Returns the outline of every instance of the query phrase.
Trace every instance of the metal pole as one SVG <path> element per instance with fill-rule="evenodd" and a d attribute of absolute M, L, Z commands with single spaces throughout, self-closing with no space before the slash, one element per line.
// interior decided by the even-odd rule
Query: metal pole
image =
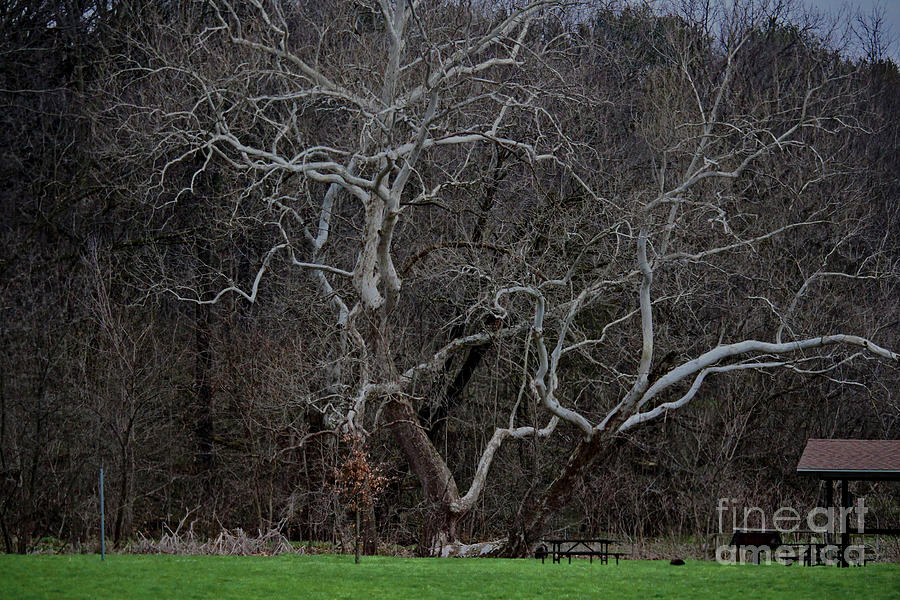
<path fill-rule="evenodd" d="M 840 562 L 840 567 L 847 567 L 849 566 L 846 560 L 846 550 L 850 543 L 850 535 L 849 531 L 850 519 L 850 510 L 842 511 L 841 527 L 842 531 L 841 538 L 841 542 L 839 547 L 841 555 Z M 842 504 L 845 509 L 851 509 L 852 503 L 849 488 L 849 483 L 847 479 L 843 479 L 841 492 L 842 494 Z"/>
<path fill-rule="evenodd" d="M 100 514 L 101 518 L 100 527 L 101 549 L 101 561 L 105 561 L 105 526 L 104 503 L 104 484 L 103 469 L 101 466 L 100 471 L 100 478 L 99 482 L 100 490 Z"/>
<path fill-rule="evenodd" d="M 826 531 L 824 538 L 825 545 L 834 543 L 834 537 L 836 521 L 834 512 L 835 508 L 833 498 L 833 480 L 827 478 L 825 481 L 825 501 L 828 512 L 829 531 Z"/>

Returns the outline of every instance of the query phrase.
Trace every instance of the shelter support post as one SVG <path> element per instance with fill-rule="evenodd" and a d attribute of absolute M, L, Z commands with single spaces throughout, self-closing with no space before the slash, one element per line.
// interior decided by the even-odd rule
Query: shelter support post
<path fill-rule="evenodd" d="M 825 507 L 829 515 L 833 515 L 834 513 L 835 506 L 833 498 L 833 479 L 824 479 L 825 487 Z M 832 525 L 831 530 L 826 532 L 824 541 L 826 545 L 833 543 L 833 526 L 834 520 L 833 517 L 830 521 Z"/>
<path fill-rule="evenodd" d="M 840 548 L 841 556 L 840 563 L 843 568 L 848 566 L 845 557 L 846 550 L 850 544 L 850 510 L 852 507 L 852 499 L 849 490 L 849 483 L 848 479 L 841 479 L 841 494 L 842 504 L 845 510 L 841 513 L 841 541 Z"/>

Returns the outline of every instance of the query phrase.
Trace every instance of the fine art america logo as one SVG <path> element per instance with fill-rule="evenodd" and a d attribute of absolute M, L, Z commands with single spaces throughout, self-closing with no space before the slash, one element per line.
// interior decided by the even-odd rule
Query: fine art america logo
<path fill-rule="evenodd" d="M 726 526 L 730 525 L 734 534 L 731 544 L 717 546 L 715 559 L 722 564 L 734 564 L 738 562 L 751 562 L 769 564 L 774 560 L 783 563 L 793 563 L 835 565 L 840 564 L 859 565 L 864 563 L 865 546 L 839 543 L 841 533 L 865 533 L 865 516 L 868 511 L 863 498 L 858 498 L 854 507 L 814 507 L 805 516 L 792 507 L 781 507 L 774 512 L 769 520 L 765 511 L 758 507 L 743 507 L 741 516 L 737 499 L 720 498 L 717 505 L 719 534 L 727 533 Z M 791 534 L 799 540 L 805 537 L 806 541 L 782 542 L 784 534 Z M 758 527 L 750 527 L 750 523 L 759 523 Z"/>

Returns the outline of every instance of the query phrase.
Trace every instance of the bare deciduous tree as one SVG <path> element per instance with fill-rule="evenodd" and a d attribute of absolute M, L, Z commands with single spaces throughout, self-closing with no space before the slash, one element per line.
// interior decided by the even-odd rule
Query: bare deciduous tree
<path fill-rule="evenodd" d="M 765 3 L 734 3 L 714 14 L 685 7 L 681 16 L 638 15 L 648 26 L 636 35 L 619 20 L 585 27 L 564 2 L 532 1 L 493 8 L 421 2 L 334 3 L 208 2 L 189 41 L 169 30 L 138 45 L 146 56 L 115 75 L 121 94 L 109 114 L 122 114 L 116 136 L 150 138 L 158 179 L 151 198 L 161 213 L 183 200 L 213 167 L 228 172 L 222 204 L 210 213 L 221 230 L 253 229 L 255 237 L 236 252 L 254 267 L 231 271 L 207 265 L 217 289 L 178 276 L 157 278 L 156 288 L 202 306 L 237 298 L 254 303 L 278 288 L 311 317 L 307 354 L 296 357 L 313 397 L 308 400 L 335 427 L 366 438 L 386 426 L 416 477 L 432 514 L 425 546 L 431 554 L 498 550 L 497 545 L 462 546 L 456 528 L 487 489 L 492 466 L 508 440 L 542 441 L 572 431 L 574 449 L 546 488 L 531 492 L 501 551 L 516 556 L 527 552 L 582 478 L 637 429 L 689 404 L 713 375 L 776 369 L 827 376 L 856 359 L 879 356 L 895 368 L 899 355 L 874 341 L 883 319 L 872 318 L 864 331 L 846 331 L 803 310 L 822 282 L 895 282 L 897 266 L 886 232 L 881 248 L 857 243 L 874 216 L 844 204 L 829 186 L 860 195 L 843 160 L 846 137 L 866 133 L 856 110 L 853 70 L 806 32 L 783 25 L 784 13 Z M 418 397 L 422 389 L 439 389 L 455 359 L 462 363 L 457 375 L 464 388 L 481 359 L 454 358 L 491 344 L 514 356 L 502 377 L 522 379 L 521 389 L 491 414 L 475 465 L 451 465 L 420 419 L 424 405 L 445 401 Z M 589 368 L 602 391 L 593 399 L 566 393 L 572 372 Z M 618 47 L 630 34 L 637 49 Z M 461 472 L 470 480 L 463 491 L 456 480 Z"/>

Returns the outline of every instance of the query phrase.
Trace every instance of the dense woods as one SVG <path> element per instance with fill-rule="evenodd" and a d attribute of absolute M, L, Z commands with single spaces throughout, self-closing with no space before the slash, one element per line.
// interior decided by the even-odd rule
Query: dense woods
<path fill-rule="evenodd" d="M 676 2 L 652 9 L 632 3 L 315 0 L 21 1 L 0 8 L 0 170 L 0 300 L 0 534 L 5 552 L 29 552 L 47 537 L 89 549 L 98 537 L 98 468 L 106 469 L 108 535 L 117 546 L 186 521 L 209 536 L 224 528 L 284 532 L 290 539 L 348 544 L 359 521 L 369 553 L 380 543 L 413 546 L 422 554 L 466 552 L 469 544 L 497 539 L 492 552 L 523 556 L 543 534 L 558 529 L 641 537 L 715 534 L 718 497 L 762 507 L 814 505 L 821 489 L 793 471 L 807 437 L 899 438 L 900 425 L 900 76 L 874 27 L 841 28 L 787 3 Z M 879 515 L 900 515 L 896 487 L 869 483 L 863 492 Z"/>

